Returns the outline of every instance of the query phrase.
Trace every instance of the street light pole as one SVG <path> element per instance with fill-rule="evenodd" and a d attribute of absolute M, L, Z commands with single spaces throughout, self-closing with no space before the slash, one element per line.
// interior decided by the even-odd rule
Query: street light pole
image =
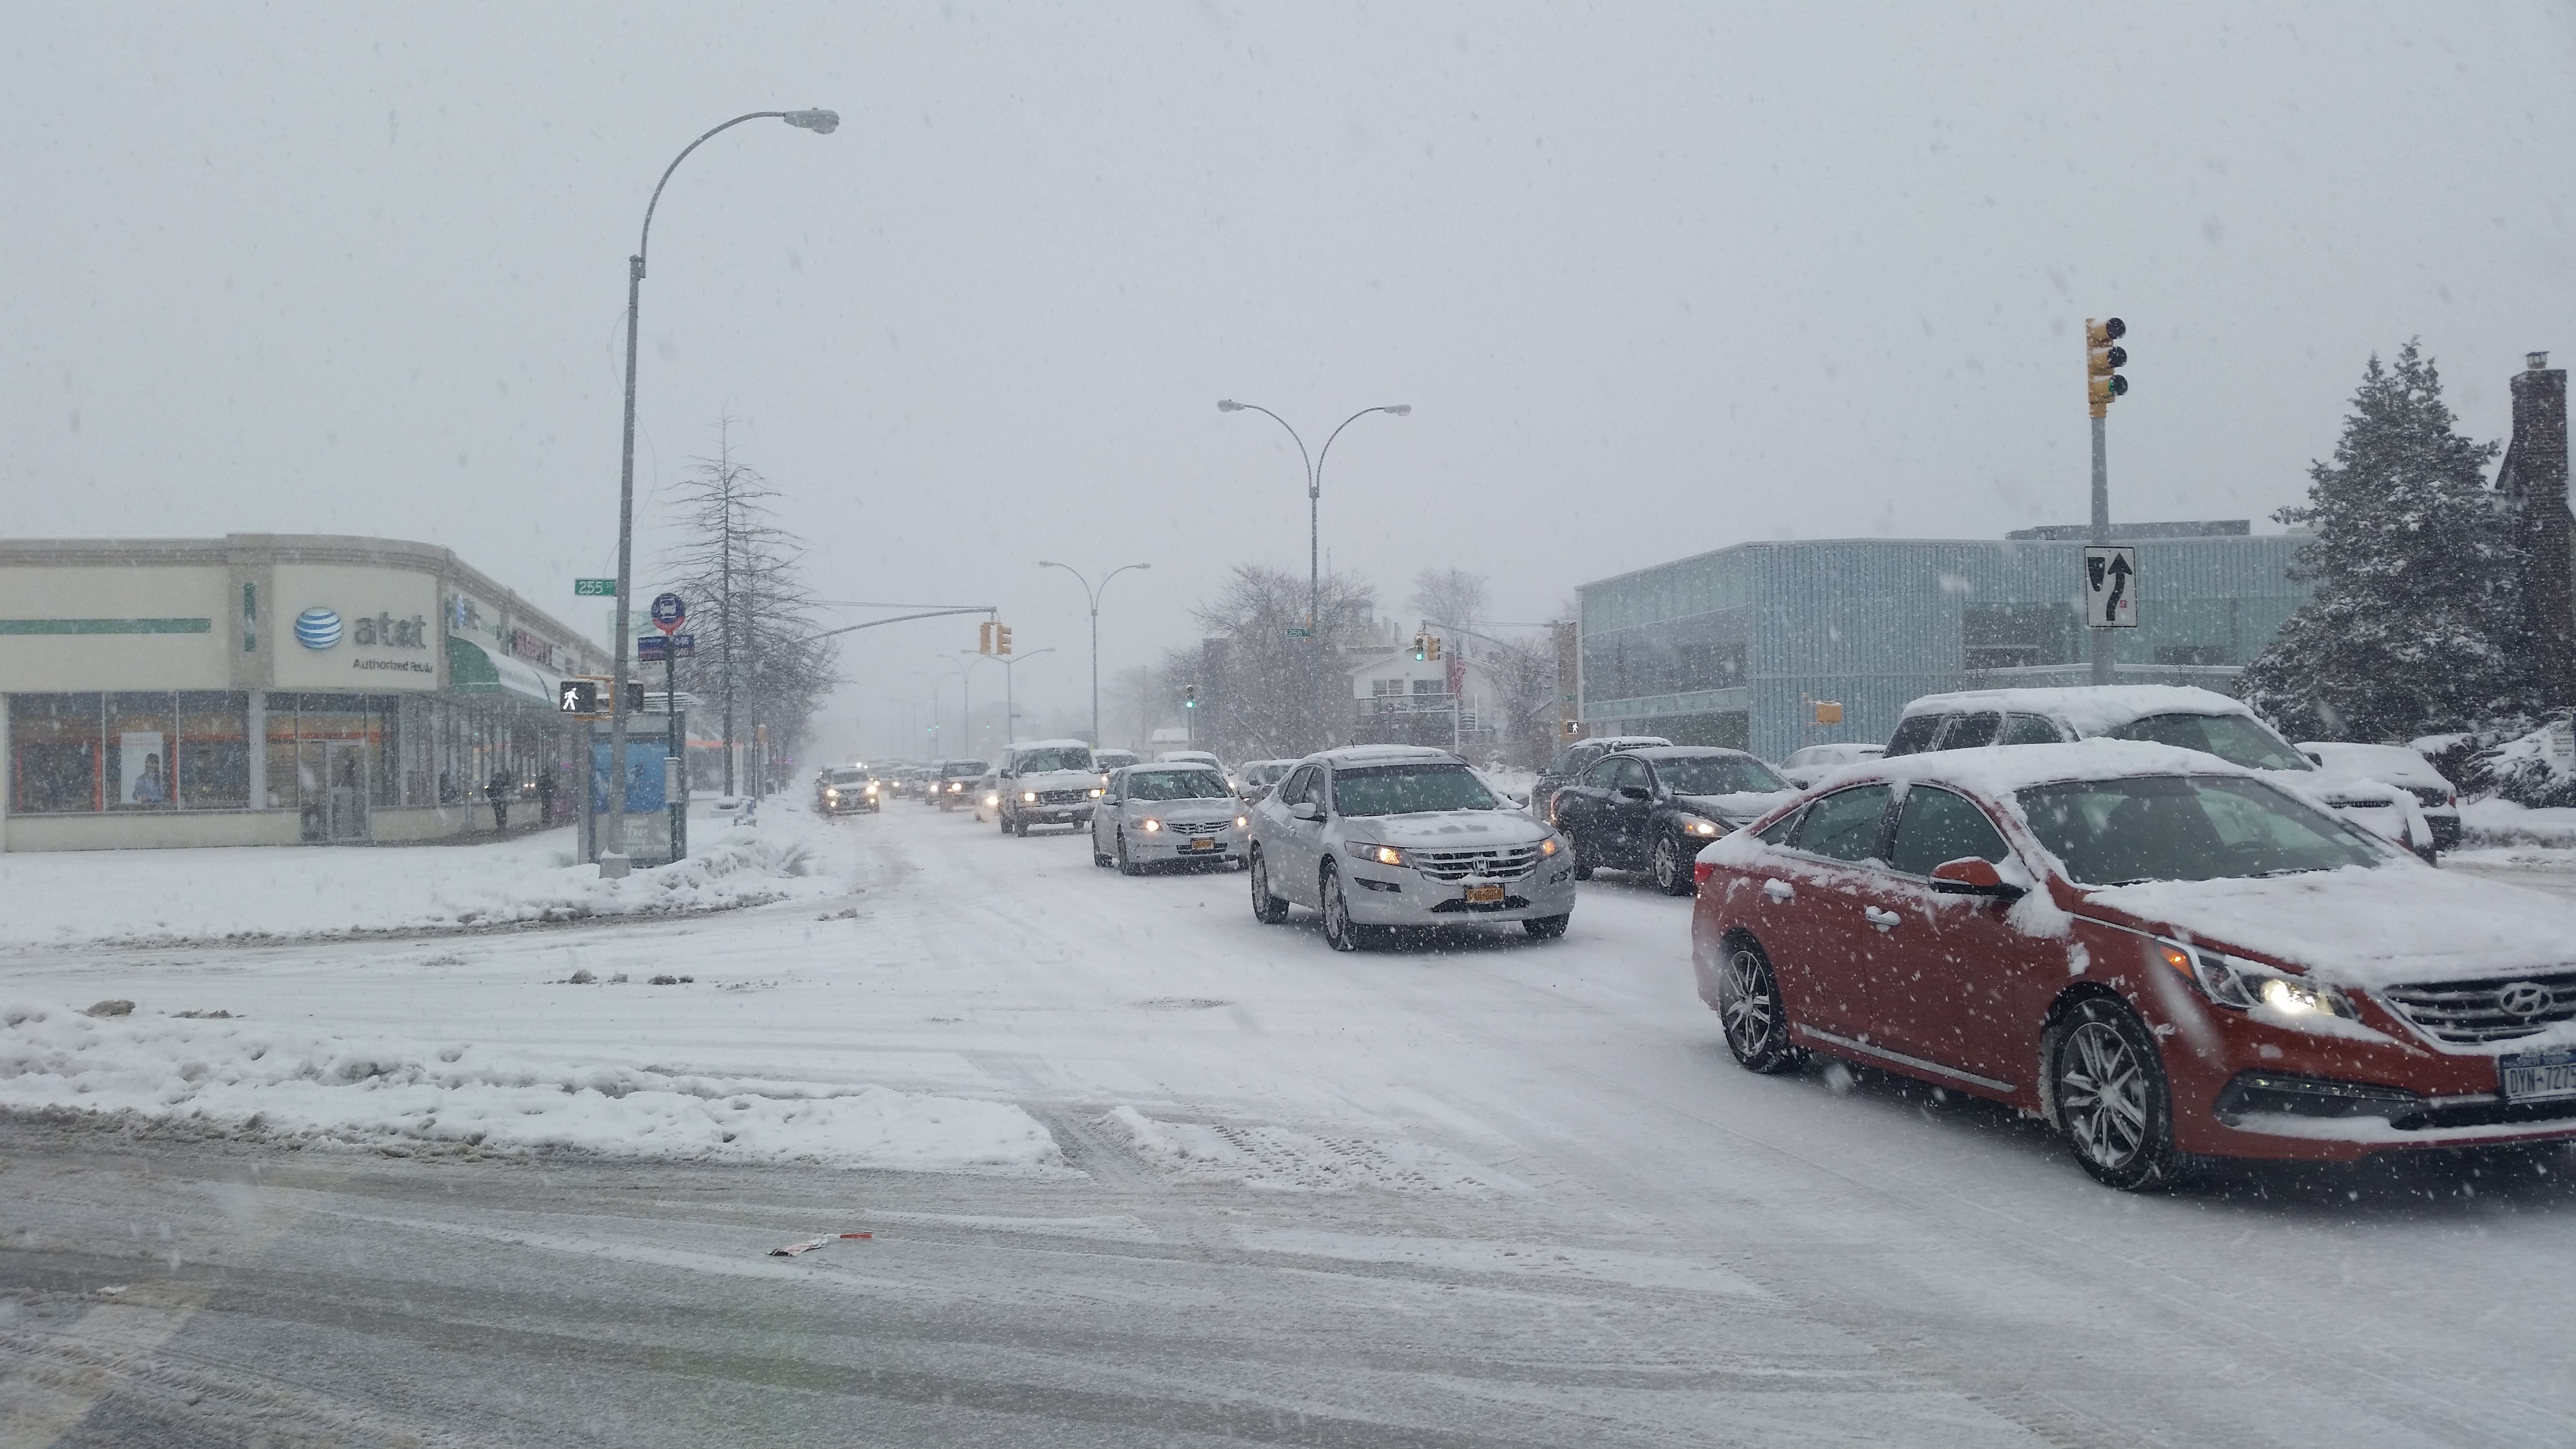
<path fill-rule="evenodd" d="M 609 850 L 600 852 L 600 875 L 623 876 L 628 867 L 624 835 L 628 715 L 626 689 L 630 657 L 629 607 L 632 583 L 632 533 L 640 284 L 646 273 L 650 225 L 661 193 L 678 165 L 705 141 L 727 129 L 753 119 L 776 118 L 820 134 L 829 134 L 840 124 L 837 112 L 821 109 L 746 113 L 709 130 L 683 149 L 666 168 L 649 199 L 636 253 L 630 258 L 616 593 L 612 611 L 618 622 L 613 647 L 613 664 L 609 777 Z"/>
<path fill-rule="evenodd" d="M 1043 568 L 1059 568 L 1073 574 L 1086 590 L 1089 604 L 1091 631 L 1091 744 L 1094 749 L 1100 748 L 1098 620 L 1100 595 L 1118 574 L 1131 569 L 1150 569 L 1150 563 L 1137 563 L 1121 566 L 1105 575 L 1096 589 L 1081 572 L 1069 565 L 1052 561 L 1041 560 L 1038 565 Z"/>
<path fill-rule="evenodd" d="M 1017 664 L 1047 653 L 1055 652 L 1054 645 L 1014 656 L 974 654 L 967 660 L 970 670 L 973 663 L 994 662 L 1004 667 L 1006 680 L 1006 748 L 1016 742 L 1016 721 L 1014 687 L 1015 668 Z"/>
<path fill-rule="evenodd" d="M 1353 422 L 1372 413 L 1385 413 L 1399 417 L 1408 416 L 1412 409 L 1409 404 L 1372 406 L 1356 412 L 1336 427 L 1319 453 L 1309 456 L 1297 430 L 1273 411 L 1259 405 L 1224 399 L 1216 404 L 1221 412 L 1256 411 L 1271 417 L 1288 431 L 1299 447 L 1306 466 L 1310 507 L 1310 605 L 1306 625 L 1310 639 L 1316 638 L 1319 603 L 1319 503 L 1321 470 L 1333 441 Z"/>

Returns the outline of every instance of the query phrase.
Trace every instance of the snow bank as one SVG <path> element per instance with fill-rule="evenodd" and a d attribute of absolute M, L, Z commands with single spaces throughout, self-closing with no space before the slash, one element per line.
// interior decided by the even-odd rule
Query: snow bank
<path fill-rule="evenodd" d="M 2535 846 L 2557 849 L 2576 849 L 2576 807 L 2533 808 L 2500 798 L 2464 802 L 2460 807 L 2464 848 Z"/>
<path fill-rule="evenodd" d="M 102 941 L 162 942 L 232 938 L 322 937 L 723 909 L 838 889 L 818 875 L 814 834 L 825 826 L 798 812 L 781 810 L 752 827 L 696 820 L 698 847 L 683 861 L 604 881 L 593 866 L 574 863 L 570 830 L 490 844 L 389 847 L 251 847 L 0 855 L 1 945 Z"/>
<path fill-rule="evenodd" d="M 1262 1125 L 1181 1123 L 1149 1118 L 1131 1106 L 1120 1105 L 1105 1120 L 1126 1133 L 1138 1154 L 1178 1181 L 1231 1184 L 1276 1190 L 1337 1192 L 1365 1188 L 1410 1193 L 1456 1191 L 1480 1193 L 1519 1188 L 1520 1184 L 1431 1146 L 1407 1140 L 1376 1142 L 1338 1136 L 1324 1137 Z"/>
<path fill-rule="evenodd" d="M 927 1170 L 1048 1167 L 1062 1160 L 1050 1133 L 1016 1105 L 901 1092 L 877 1086 L 682 1075 L 646 1068 L 517 1059 L 463 1041 L 436 1047 L 391 1039 L 355 1039 L 240 1020 L 182 1020 L 143 1014 L 96 1020 L 55 1001 L 0 1006 L 0 1109 L 58 1109 L 196 1123 L 230 1135 L 391 1151 L 466 1148 L 503 1152 L 574 1149 L 616 1156 Z"/>

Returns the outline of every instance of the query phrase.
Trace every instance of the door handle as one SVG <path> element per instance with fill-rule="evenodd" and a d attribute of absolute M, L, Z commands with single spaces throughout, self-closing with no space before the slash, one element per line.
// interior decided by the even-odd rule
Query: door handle
<path fill-rule="evenodd" d="M 1865 905 L 1863 913 L 1866 920 L 1883 933 L 1890 931 L 1900 923 L 1901 917 L 1896 913 Z"/>
<path fill-rule="evenodd" d="M 1767 879 L 1763 884 L 1762 889 L 1765 895 L 1775 902 L 1785 902 L 1795 899 L 1795 890 L 1789 883 L 1776 879 Z"/>

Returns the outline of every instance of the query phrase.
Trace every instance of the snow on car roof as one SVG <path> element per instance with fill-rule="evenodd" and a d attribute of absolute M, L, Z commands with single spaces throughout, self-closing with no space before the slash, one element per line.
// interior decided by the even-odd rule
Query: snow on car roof
<path fill-rule="evenodd" d="M 1009 746 L 1013 751 L 1022 753 L 1044 749 L 1079 748 L 1088 751 L 1091 747 L 1087 741 L 1070 738 L 1022 742 Z"/>
<path fill-rule="evenodd" d="M 2001 798 L 2032 786 L 2082 780 L 2103 780 L 2150 774 L 2226 775 L 2259 779 L 2265 776 L 2206 753 L 2153 743 L 2093 738 L 2071 743 L 1984 747 L 1919 753 L 1850 766 L 1819 783 L 1819 787 L 1874 781 L 1962 785 Z"/>
<path fill-rule="evenodd" d="M 1663 759 L 1712 754 L 1749 756 L 1750 752 L 1740 748 L 1712 746 L 1663 745 L 1633 747 L 1616 752 L 1634 755 L 1649 759 Z"/>
<path fill-rule="evenodd" d="M 1953 692 L 1921 696 L 1905 706 L 1904 717 L 1940 712 L 1981 710 L 2041 715 L 2065 721 L 2081 734 L 2097 734 L 2143 718 L 2163 714 L 2225 715 L 2254 718 L 2253 711 L 2241 702 L 2216 692 L 2189 686 L 2151 685 L 2119 685 L 2053 688 L 2015 688 Z"/>
<path fill-rule="evenodd" d="M 1413 761 L 1441 761 L 1465 764 L 1464 760 L 1451 752 L 1431 747 L 1392 745 L 1354 745 L 1315 752 L 1303 758 L 1335 765 Z"/>

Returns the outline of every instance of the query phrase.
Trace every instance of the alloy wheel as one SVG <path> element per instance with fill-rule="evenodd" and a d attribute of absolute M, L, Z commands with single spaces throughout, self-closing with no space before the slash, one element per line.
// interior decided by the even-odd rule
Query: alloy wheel
<path fill-rule="evenodd" d="M 1658 839 L 1653 855 L 1652 874 L 1655 884 L 1669 895 L 1684 895 L 1693 894 L 1694 883 L 1683 862 L 1677 837 L 1667 834 Z"/>
<path fill-rule="evenodd" d="M 2068 1033 L 2059 1050 L 2058 1097 L 2061 1115 L 2078 1154 L 2099 1170 L 2117 1173 L 2134 1163 L 2147 1144 L 2151 1107 L 2147 1074 L 2132 1047 L 2110 1022 L 2086 1019 Z"/>
<path fill-rule="evenodd" d="M 1758 1072 L 1775 1072 L 1796 1061 L 1797 1051 L 1788 1044 L 1785 1014 L 1782 1010 L 1773 969 L 1762 951 L 1748 943 L 1735 946 L 1729 953 L 1720 976 L 1718 1009 L 1729 1049 L 1741 1065 Z"/>
<path fill-rule="evenodd" d="M 1321 893 L 1323 901 L 1324 933 L 1328 943 L 1337 951 L 1354 951 L 1358 945 L 1358 932 L 1349 917 L 1346 899 L 1337 873 L 1327 868 L 1323 876 Z"/>

